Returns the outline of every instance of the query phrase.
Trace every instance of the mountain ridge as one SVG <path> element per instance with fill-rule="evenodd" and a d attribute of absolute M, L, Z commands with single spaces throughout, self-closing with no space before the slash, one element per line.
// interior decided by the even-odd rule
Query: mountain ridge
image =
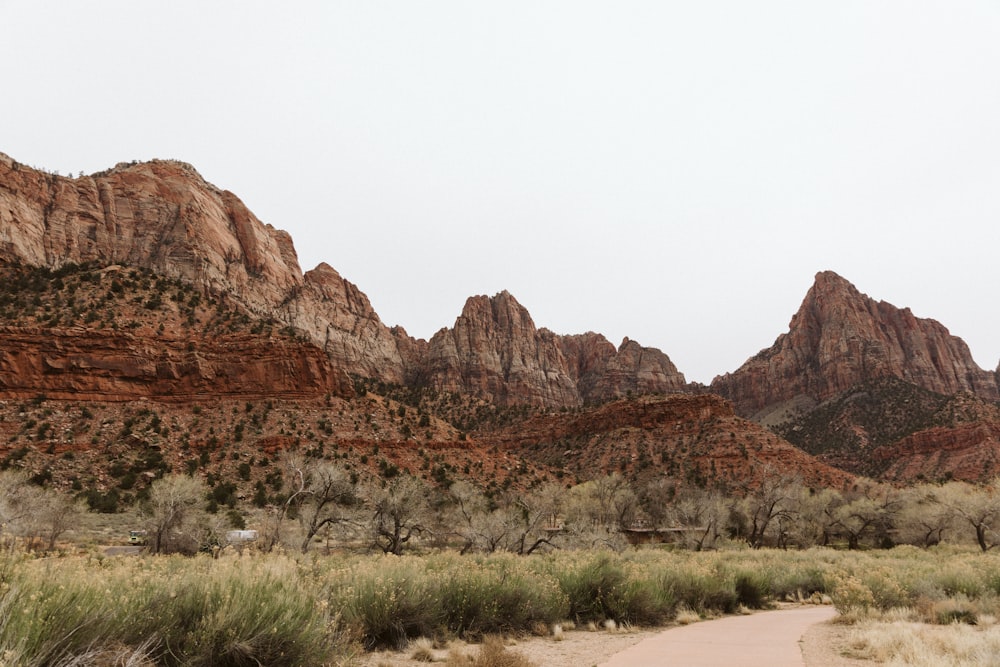
<path fill-rule="evenodd" d="M 269 317 L 300 331 L 328 354 L 334 365 L 347 374 L 395 384 L 424 383 L 434 387 L 461 390 L 504 404 L 523 403 L 561 407 L 608 399 L 634 391 L 663 391 L 683 388 L 684 379 L 662 351 L 630 344 L 619 355 L 599 333 L 566 338 L 536 327 L 527 312 L 505 291 L 494 297 L 470 297 L 452 329 L 445 327 L 428 341 L 410 338 L 402 327 L 386 327 L 363 292 L 325 262 L 303 274 L 290 235 L 258 220 L 233 193 L 208 184 L 190 164 L 169 160 L 122 164 L 90 176 L 71 178 L 41 173 L 0 154 L 0 259 L 53 268 L 69 262 L 134 265 L 190 282 L 211 294 L 224 295 L 252 315 Z"/>
<path fill-rule="evenodd" d="M 34 394 L 60 400 L 169 401 L 171 396 L 257 400 L 271 391 L 285 400 L 359 399 L 362 411 L 366 386 L 411 398 L 393 410 L 420 404 L 422 393 L 437 397 L 395 436 L 401 443 L 421 430 L 424 416 L 454 415 L 464 425 L 450 425 L 516 449 L 544 415 L 553 434 L 577 410 L 595 410 L 612 403 L 627 414 L 629 398 L 661 394 L 676 407 L 685 403 L 669 396 L 719 394 L 733 406 L 731 414 L 711 400 L 708 422 L 689 417 L 706 436 L 677 442 L 677 447 L 704 446 L 706 451 L 690 461 L 694 478 L 712 476 L 706 463 L 718 454 L 734 462 L 730 473 L 737 476 L 749 443 L 803 466 L 811 459 L 791 454 L 789 441 L 763 433 L 760 426 L 806 428 L 808 438 L 785 432 L 800 448 L 845 470 L 902 479 L 915 475 L 933 479 L 948 472 L 968 477 L 981 462 L 984 472 L 1000 468 L 1000 450 L 996 412 L 984 404 L 972 418 L 952 421 L 913 411 L 914 429 L 898 429 L 869 447 L 874 433 L 868 413 L 891 409 L 909 389 L 873 394 L 865 413 L 849 409 L 870 383 L 892 380 L 944 396 L 968 395 L 986 403 L 1000 400 L 998 374 L 976 366 L 965 343 L 939 323 L 867 296 L 835 272 L 821 270 L 783 334 L 733 372 L 716 377 L 710 386 L 689 383 L 664 352 L 625 338 L 617 347 L 598 332 L 562 336 L 537 325 L 511 293 L 469 296 L 456 320 L 424 341 L 382 322 L 365 293 L 325 262 L 303 273 L 290 235 L 259 221 L 235 195 L 205 182 L 192 166 L 174 161 L 126 163 L 88 177 L 70 178 L 41 173 L 0 154 L 0 261 L 15 281 L 39 282 L 39 290 L 0 291 L 0 312 L 8 321 L 0 329 L 0 395 L 25 401 Z M 648 449 L 649 436 L 672 442 L 671 429 L 684 426 L 666 419 L 661 423 L 612 428 L 590 439 L 574 433 L 570 439 L 604 453 L 593 462 L 633 468 L 614 451 L 626 444 L 644 464 L 654 455 L 683 467 L 690 452 Z M 851 440 L 810 425 L 809 415 L 826 415 L 859 437 Z M 535 444 L 559 453 L 562 440 L 538 432 Z M 819 438 L 842 443 L 834 453 Z M 486 423 L 507 434 L 489 435 Z M 42 267 L 21 273 L 19 266 Z"/>

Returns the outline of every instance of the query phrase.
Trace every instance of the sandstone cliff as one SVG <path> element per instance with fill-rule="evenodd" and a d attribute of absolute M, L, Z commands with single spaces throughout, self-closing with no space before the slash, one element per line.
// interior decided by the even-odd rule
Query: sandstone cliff
<path fill-rule="evenodd" d="M 1000 398 L 997 375 L 979 368 L 973 360 L 966 344 L 934 320 L 917 318 L 907 309 L 900 309 L 883 301 L 875 301 L 833 272 L 820 272 L 789 326 L 789 331 L 734 372 L 718 377 L 712 382 L 711 389 L 732 401 L 741 415 L 765 418 L 767 412 L 787 403 L 809 406 L 866 381 L 892 376 L 931 391 L 951 395 L 965 390 L 990 401 Z"/>
<path fill-rule="evenodd" d="M 659 393 L 683 391 L 687 383 L 664 353 L 626 339 L 618 350 L 601 335 L 592 333 L 574 336 L 561 336 L 543 328 L 538 330 L 525 308 L 505 291 L 492 297 L 478 296 L 468 299 L 453 328 L 440 330 L 429 342 L 419 376 L 435 389 L 476 395 L 500 405 L 522 404 L 561 407 L 603 402 L 630 392 Z"/>
<path fill-rule="evenodd" d="M 173 160 L 121 165 L 100 174 L 77 178 L 53 176 L 26 167 L 0 153 L 0 260 L 52 268 L 71 263 L 123 264 L 147 268 L 163 276 L 183 279 L 212 294 L 225 295 L 251 314 L 274 318 L 307 334 L 343 371 L 393 382 L 403 381 L 403 366 L 393 333 L 381 322 L 360 290 L 324 264 L 303 276 L 289 235 L 259 221 L 234 194 L 209 185 L 191 166 Z"/>
<path fill-rule="evenodd" d="M 395 384 L 408 384 L 469 393 L 502 405 L 523 404 L 556 407 L 600 402 L 629 393 L 682 391 L 685 379 L 662 352 L 626 340 L 618 350 L 600 335 L 560 336 L 535 326 L 527 312 L 508 294 L 470 299 L 454 328 L 441 330 L 430 342 L 410 338 L 402 328 L 386 328 L 361 290 L 324 263 L 303 275 L 290 236 L 258 220 L 235 195 L 208 184 L 190 165 L 174 161 L 122 164 L 102 173 L 76 178 L 58 177 L 31 169 L 0 153 L 0 260 L 54 269 L 70 263 L 120 264 L 146 268 L 161 276 L 184 280 L 255 317 L 274 319 L 299 331 L 325 351 L 339 372 Z"/>
<path fill-rule="evenodd" d="M 80 328 L 44 329 L 0 327 L 0 398 L 27 399 L 42 395 L 51 399 L 99 401 L 132 401 L 146 398 L 176 402 L 201 402 L 232 398 L 316 399 L 331 395 L 351 396 L 349 379 L 332 367 L 328 359 L 318 348 L 288 340 L 266 340 L 259 336 L 240 334 L 222 336 L 189 344 L 183 340 L 143 337 L 124 332 L 96 332 Z"/>

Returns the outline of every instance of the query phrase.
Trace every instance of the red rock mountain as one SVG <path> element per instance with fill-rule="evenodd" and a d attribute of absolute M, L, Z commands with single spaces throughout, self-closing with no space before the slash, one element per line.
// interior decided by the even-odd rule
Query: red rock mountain
<path fill-rule="evenodd" d="M 591 333 L 574 336 L 559 336 L 546 329 L 537 329 L 526 309 L 505 291 L 491 298 L 480 296 L 469 298 L 453 329 L 443 329 L 433 336 L 428 345 L 424 374 L 430 385 L 437 389 L 477 395 L 499 405 L 576 406 L 586 403 L 599 403 L 634 392 L 645 393 L 663 393 L 683 391 L 686 385 L 684 378 L 664 353 L 652 348 L 644 348 L 627 338 L 617 350 L 602 335 Z"/>
<path fill-rule="evenodd" d="M 27 167 L 0 153 L 0 261 L 54 269 L 72 262 L 141 267 L 164 277 L 181 279 L 256 317 L 271 318 L 298 331 L 324 350 L 338 373 L 398 384 L 426 385 L 445 390 L 467 392 L 502 405 L 521 403 L 560 407 L 607 400 L 630 392 L 673 391 L 684 388 L 684 378 L 663 353 L 626 340 L 618 350 L 600 335 L 560 336 L 535 327 L 528 313 L 508 294 L 470 299 L 453 329 L 440 331 L 430 342 L 412 339 L 401 329 L 384 326 L 364 293 L 324 263 L 303 275 L 289 234 L 260 222 L 235 195 L 207 183 L 190 165 L 174 161 L 121 164 L 105 172 L 78 178 L 54 176 Z"/>
<path fill-rule="evenodd" d="M 965 391 L 987 400 L 1000 399 L 997 373 L 982 370 L 973 360 L 966 344 L 937 321 L 915 317 L 909 309 L 901 309 L 883 301 L 875 301 L 833 272 L 820 272 L 789 326 L 789 331 L 734 372 L 715 378 L 710 389 L 731 400 L 740 414 L 764 419 L 790 406 L 809 407 L 863 382 L 892 376 L 931 391 L 949 395 Z"/>
<path fill-rule="evenodd" d="M 398 383 L 403 377 L 403 366 L 393 334 L 380 322 L 363 293 L 324 264 L 303 276 L 289 235 L 259 221 L 234 194 L 209 185 L 191 166 L 174 160 L 120 165 L 106 172 L 78 178 L 55 177 L 26 167 L 0 153 L 0 260 L 53 268 L 69 263 L 123 264 L 147 268 L 162 276 L 182 279 L 214 294 L 225 294 L 252 314 L 271 317 L 302 331 L 325 350 L 336 365 L 346 371 Z"/>
<path fill-rule="evenodd" d="M 61 330 L 0 327 L 0 387 L 4 398 L 32 398 L 41 394 L 53 399 L 117 402 L 152 398 L 162 401 L 185 402 L 216 401 L 227 397 L 252 398 L 313 399 L 325 395 L 351 395 L 350 382 L 330 365 L 328 358 L 319 349 L 287 340 L 267 341 L 249 334 L 223 336 L 188 348 L 185 341 L 127 333 L 95 332 L 76 327 Z"/>
<path fill-rule="evenodd" d="M 797 477 L 812 487 L 846 488 L 855 481 L 853 475 L 824 464 L 787 442 L 765 427 L 736 416 L 731 405 L 716 395 L 647 396 L 611 401 L 600 406 L 568 414 L 559 412 L 535 416 L 509 429 L 483 435 L 480 440 L 557 470 L 582 480 L 593 476 L 592 470 L 615 470 L 641 481 L 664 477 L 700 486 L 734 488 L 742 486 L 755 487 L 777 473 Z"/>

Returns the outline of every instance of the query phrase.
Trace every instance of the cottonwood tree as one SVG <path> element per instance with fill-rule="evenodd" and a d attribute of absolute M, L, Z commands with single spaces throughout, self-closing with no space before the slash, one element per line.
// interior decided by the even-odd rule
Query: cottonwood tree
<path fill-rule="evenodd" d="M 957 513 L 950 507 L 941 502 L 937 495 L 941 488 L 936 485 L 921 484 L 904 491 L 902 507 L 897 520 L 897 541 L 926 548 L 943 542 L 948 534 L 956 532 L 955 527 Z"/>
<path fill-rule="evenodd" d="M 23 522 L 32 513 L 29 492 L 29 483 L 26 476 L 22 472 L 9 471 L 0 471 L 0 531 L 8 530 L 16 535 Z"/>
<path fill-rule="evenodd" d="M 698 488 L 681 489 L 667 508 L 667 512 L 671 528 L 677 531 L 678 542 L 688 549 L 699 551 L 713 546 L 721 533 L 729 513 L 729 501 L 718 493 Z"/>
<path fill-rule="evenodd" d="M 613 522 L 610 526 L 601 519 L 602 512 L 595 502 L 594 481 L 589 481 L 572 487 L 565 493 L 563 504 L 564 528 L 560 536 L 562 540 L 584 548 L 609 548 L 616 551 L 624 550 L 628 545 L 618 525 Z"/>
<path fill-rule="evenodd" d="M 835 526 L 847 540 L 849 549 L 858 549 L 864 537 L 873 537 L 875 542 L 883 541 L 887 536 L 893 520 L 900 507 L 900 500 L 897 492 L 889 486 L 872 484 L 866 486 L 854 497 L 848 500 L 834 510 Z"/>
<path fill-rule="evenodd" d="M 935 495 L 939 502 L 953 511 L 958 518 L 974 530 L 976 542 L 984 553 L 998 544 L 1000 521 L 1000 477 L 987 485 L 981 487 L 962 482 L 951 482 L 941 487 Z"/>
<path fill-rule="evenodd" d="M 670 513 L 670 507 L 679 491 L 677 481 L 669 477 L 656 477 L 644 485 L 639 494 L 639 503 L 642 510 L 649 522 L 651 527 L 657 529 L 673 527 L 677 519 Z"/>
<path fill-rule="evenodd" d="M 433 511 L 428 499 L 429 489 L 423 481 L 410 475 L 402 475 L 393 478 L 381 486 L 376 483 L 370 485 L 368 495 L 371 513 L 371 530 L 374 544 L 384 552 L 399 555 L 403 553 L 405 547 L 415 535 L 427 532 L 433 517 Z"/>
<path fill-rule="evenodd" d="M 628 481 L 617 472 L 584 483 L 575 488 L 577 498 L 585 504 L 578 509 L 588 516 L 593 525 L 615 530 L 629 527 L 635 518 L 639 504 L 639 499 Z"/>
<path fill-rule="evenodd" d="M 150 487 L 149 498 L 145 506 L 150 546 L 154 553 L 173 551 L 183 551 L 194 552 L 200 545 L 200 529 L 208 523 L 202 520 L 206 513 L 203 508 L 208 492 L 207 485 L 199 479 L 184 475 L 172 474 L 155 481 Z"/>
<path fill-rule="evenodd" d="M 83 511 L 79 503 L 73 499 L 54 490 L 44 488 L 31 483 L 23 473 L 3 470 L 0 474 L 0 531 L 5 527 L 13 534 L 24 539 L 28 548 L 52 551 L 60 537 L 77 524 Z"/>
<path fill-rule="evenodd" d="M 316 534 L 325 527 L 350 520 L 344 513 L 345 508 L 356 506 L 359 502 L 355 487 L 348 472 L 338 465 L 327 461 L 309 458 L 296 454 L 286 454 L 281 462 L 292 480 L 293 490 L 284 505 L 286 509 L 294 507 L 296 515 L 303 529 L 303 538 L 300 550 L 305 553 Z"/>
<path fill-rule="evenodd" d="M 781 474 L 769 466 L 760 476 L 762 482 L 754 488 L 744 486 L 745 495 L 735 507 L 734 516 L 737 536 L 744 537 L 752 548 L 760 548 L 770 536 L 777 545 L 785 544 L 786 533 L 796 508 L 796 501 L 800 496 L 801 484 L 797 478 Z"/>
<path fill-rule="evenodd" d="M 490 512 L 486 497 L 479 488 L 465 480 L 457 480 L 448 489 L 449 511 L 446 520 L 451 526 L 452 531 L 459 536 L 463 543 L 461 554 L 480 549 L 483 541 L 482 526 L 484 519 Z"/>
<path fill-rule="evenodd" d="M 793 520 L 788 538 L 791 543 L 801 548 L 817 545 L 829 546 L 837 535 L 838 521 L 837 510 L 845 501 L 840 491 L 828 488 L 813 490 L 802 487 L 799 492 L 799 497 L 795 503 L 797 510 Z"/>
<path fill-rule="evenodd" d="M 565 491 L 560 484 L 550 483 L 527 493 L 522 494 L 509 492 L 502 497 L 502 505 L 493 513 L 499 517 L 508 532 L 503 549 L 522 555 L 530 555 L 543 546 L 554 546 L 553 537 L 563 530 L 559 523 Z"/>
<path fill-rule="evenodd" d="M 27 501 L 32 510 L 25 520 L 25 532 L 31 548 L 41 548 L 45 551 L 51 551 L 55 549 L 58 539 L 78 524 L 84 512 L 80 502 L 56 491 L 37 487 L 27 488 L 28 496 Z"/>

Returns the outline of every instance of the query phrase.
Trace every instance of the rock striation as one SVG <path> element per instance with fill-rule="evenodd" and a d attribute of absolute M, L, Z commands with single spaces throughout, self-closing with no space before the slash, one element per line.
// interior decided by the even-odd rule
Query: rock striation
<path fill-rule="evenodd" d="M 537 329 L 527 310 L 505 290 L 493 297 L 477 296 L 468 299 L 453 328 L 440 330 L 428 343 L 420 375 L 427 384 L 438 390 L 472 394 L 502 406 L 518 404 L 555 407 L 565 407 L 604 402 L 630 393 L 669 393 L 686 390 L 686 380 L 664 353 L 626 339 L 618 349 L 600 334 L 590 333 L 573 336 L 560 336 L 544 328 Z"/>
<path fill-rule="evenodd" d="M 734 372 L 714 378 L 711 390 L 731 400 L 740 415 L 760 417 L 777 406 L 791 402 L 801 405 L 815 404 L 863 382 L 893 376 L 930 391 L 949 395 L 965 391 L 987 400 L 1000 399 L 997 374 L 983 370 L 974 362 L 966 344 L 935 320 L 918 318 L 907 308 L 901 309 L 883 301 L 876 301 L 859 291 L 850 283 L 834 272 L 819 272 L 797 313 L 793 316 L 787 333 L 781 335 L 770 348 L 763 350 Z"/>
<path fill-rule="evenodd" d="M 226 335 L 197 341 L 141 336 L 125 332 L 93 331 L 80 328 L 48 329 L 0 326 L 0 394 L 5 398 L 26 399 L 42 395 L 51 399 L 117 402 L 145 399 L 179 402 L 201 402 L 232 398 L 316 399 L 331 395 L 348 397 L 353 394 L 349 378 L 333 367 L 319 348 L 289 339 L 269 339 L 249 334 Z"/>

